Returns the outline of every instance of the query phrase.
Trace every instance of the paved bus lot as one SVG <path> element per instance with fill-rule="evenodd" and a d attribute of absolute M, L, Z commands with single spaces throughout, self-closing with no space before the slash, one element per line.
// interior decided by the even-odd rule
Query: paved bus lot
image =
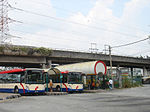
<path fill-rule="evenodd" d="M 24 96 L 18 99 L 11 100 L 3 102 L 0 103 L 0 112 L 48 112 L 52 111 L 53 112 L 150 112 L 150 107 L 149 109 L 150 103 L 150 95 L 149 97 L 150 89 L 150 85 L 146 85 L 143 87 L 126 89 L 116 90 L 111 91 L 107 92 L 98 93 L 80 94 L 73 94 L 58 96 Z"/>

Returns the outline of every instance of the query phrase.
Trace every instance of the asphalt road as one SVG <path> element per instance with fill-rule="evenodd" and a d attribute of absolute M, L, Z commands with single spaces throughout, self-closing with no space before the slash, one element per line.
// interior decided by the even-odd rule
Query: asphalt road
<path fill-rule="evenodd" d="M 1 102 L 0 105 L 0 112 L 150 112 L 150 85 L 145 85 L 144 87 L 125 89 L 118 90 L 108 91 L 110 92 L 83 94 L 72 94 L 60 96 L 26 96 L 18 99 L 10 100 L 5 102 Z"/>

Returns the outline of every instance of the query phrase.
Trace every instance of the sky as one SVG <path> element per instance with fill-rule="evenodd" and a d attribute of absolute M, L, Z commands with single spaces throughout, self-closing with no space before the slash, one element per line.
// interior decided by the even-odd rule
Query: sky
<path fill-rule="evenodd" d="M 150 35 L 150 0 L 41 0 L 8 0 L 9 4 L 15 8 L 10 8 L 8 12 L 8 16 L 12 19 L 17 21 L 9 24 L 9 34 L 13 35 L 12 43 L 16 45 L 24 45 L 41 47 L 45 47 L 55 49 L 70 50 L 77 51 L 90 52 L 90 48 L 94 49 L 98 49 L 96 53 L 105 53 L 104 48 L 108 49 L 108 45 L 112 46 L 110 47 L 126 44 L 140 40 L 146 38 Z M 150 39 L 142 42 L 128 46 L 115 48 L 112 48 L 112 55 L 135 56 L 133 57 L 142 56 L 150 56 Z M 108 51 L 105 52 L 108 53 Z"/>

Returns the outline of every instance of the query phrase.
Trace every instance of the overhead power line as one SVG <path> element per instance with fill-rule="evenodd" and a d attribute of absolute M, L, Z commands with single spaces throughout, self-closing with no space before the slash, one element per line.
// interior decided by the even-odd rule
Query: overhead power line
<path fill-rule="evenodd" d="M 68 20 L 60 18 L 55 17 L 42 14 L 41 14 L 34 12 L 26 10 L 23 9 L 10 6 L 12 8 L 19 11 L 28 13 L 33 14 L 35 15 L 44 17 L 59 21 L 61 21 L 74 24 L 79 25 L 90 28 L 98 30 L 102 30 L 108 32 L 116 33 L 122 35 L 133 37 L 138 37 L 138 36 L 125 33 L 116 31 L 103 28 L 98 27 L 96 26 L 92 26 L 80 23 Z"/>
<path fill-rule="evenodd" d="M 143 54 L 148 53 L 150 52 L 150 49 L 146 49 L 148 50 L 141 51 L 127 56 L 135 56 L 141 54 L 145 53 Z"/>
<path fill-rule="evenodd" d="M 17 36 L 17 35 L 12 35 L 14 37 L 19 39 L 24 39 L 24 41 L 27 41 L 27 44 L 24 45 L 30 45 L 30 43 L 29 42 L 31 42 L 32 44 L 31 46 L 36 46 L 36 44 L 39 44 L 40 46 L 43 46 L 43 47 L 48 45 L 55 45 L 55 46 L 60 46 L 60 45 L 63 45 L 63 46 L 67 44 L 65 42 L 60 42 L 58 43 L 57 41 L 51 41 L 51 40 L 37 40 L 35 41 L 35 39 L 32 38 L 26 38 L 21 36 Z M 61 49 L 61 50 L 72 50 L 72 51 L 78 51 L 73 49 L 66 49 L 66 48 L 54 48 L 54 49 Z M 87 52 L 87 50 L 77 50 L 81 52 L 81 51 L 86 51 Z M 41 43 L 45 43 L 43 45 L 41 45 Z M 72 45 L 72 48 L 74 48 L 74 45 Z M 35 44 L 35 43 L 37 43 Z M 19 43 L 20 44 L 20 43 Z"/>
<path fill-rule="evenodd" d="M 5 35 L 15 38 L 21 38 L 23 37 L 13 35 L 7 34 Z"/>
<path fill-rule="evenodd" d="M 116 48 L 128 46 L 134 44 L 144 41 L 150 39 L 150 36 L 148 37 L 144 39 L 143 39 L 133 42 L 126 44 L 116 46 L 110 47 L 112 48 Z"/>
<path fill-rule="evenodd" d="M 78 36 L 80 39 L 88 36 L 94 37 L 98 37 L 92 34 L 94 33 L 90 34 L 92 33 L 88 34 L 87 32 L 82 32 L 74 30 L 70 29 L 72 30 L 67 30 L 65 31 L 67 35 L 69 35 L 70 37 L 70 35 L 74 36 Z M 21 24 L 25 25 L 29 25 L 29 27 L 35 25 L 37 25 L 41 27 L 50 27 L 47 25 L 42 24 L 26 21 L 28 22 L 20 20 L 16 23 L 19 23 L 21 23 Z M 65 30 L 63 29 L 59 27 L 60 28 L 52 26 L 51 27 L 50 26 L 51 30 L 56 30 L 54 31 L 61 30 Z M 30 31 L 28 32 L 26 31 L 21 31 L 21 32 L 26 33 L 34 34 Z M 19 25 L 19 26 L 17 25 L 14 26 L 16 27 L 20 27 L 20 26 L 20 24 Z M 11 30 L 15 30 L 17 29 L 12 29 L 11 27 Z M 40 35 L 42 34 L 37 34 Z M 38 28 L 37 26 L 36 28 Z M 18 31 L 18 29 L 16 30 Z M 19 31 L 20 33 L 20 29 Z M 43 35 L 45 35 L 44 33 Z M 50 34 L 49 36 L 51 36 Z M 82 41 L 81 39 L 80 41 Z"/>
<path fill-rule="evenodd" d="M 62 41 L 76 41 L 80 42 L 78 41 L 86 43 L 90 41 L 88 40 L 81 40 L 81 38 L 70 38 L 72 39 L 68 38 L 64 38 L 61 36 L 57 37 L 59 36 L 45 34 L 34 34 L 28 31 L 24 31 L 13 29 L 12 30 L 12 31 L 16 31 L 20 33 L 26 33 L 26 34 L 38 37 L 47 37 L 54 38 L 55 42 L 57 39 L 57 42 L 61 40 Z M 47 40 L 46 39 L 46 41 L 47 41 Z"/>

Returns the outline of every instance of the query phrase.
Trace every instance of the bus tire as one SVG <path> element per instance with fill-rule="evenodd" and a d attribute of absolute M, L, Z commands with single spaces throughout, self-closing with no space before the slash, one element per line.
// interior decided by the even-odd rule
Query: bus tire
<path fill-rule="evenodd" d="M 19 90 L 17 86 L 15 86 L 14 91 L 14 93 L 19 93 Z"/>
<path fill-rule="evenodd" d="M 61 91 L 60 86 L 57 86 L 56 89 L 57 92 L 60 92 Z"/>

